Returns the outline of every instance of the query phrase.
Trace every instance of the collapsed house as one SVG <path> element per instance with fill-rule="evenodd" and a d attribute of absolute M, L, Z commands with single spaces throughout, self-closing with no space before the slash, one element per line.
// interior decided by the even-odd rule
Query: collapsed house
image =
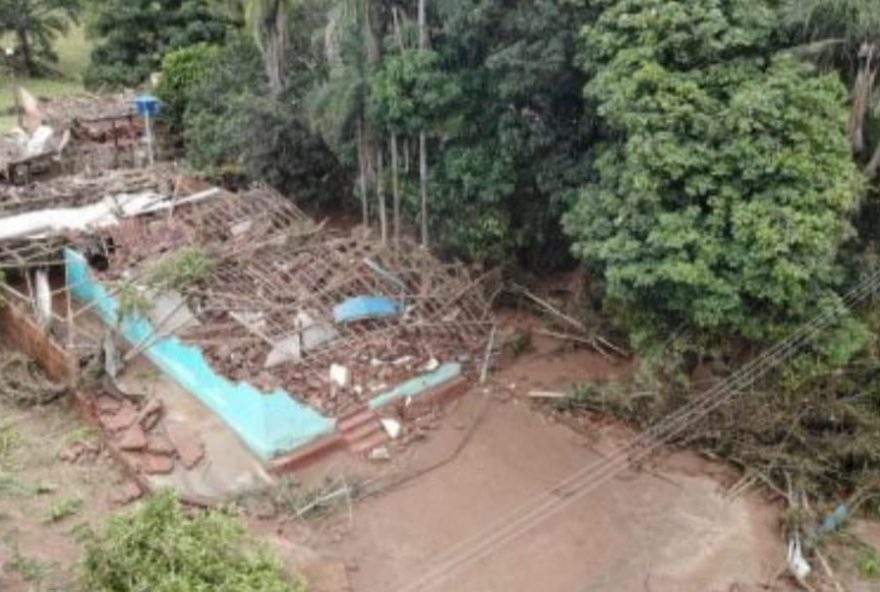
<path fill-rule="evenodd" d="M 311 219 L 287 199 L 265 186 L 235 194 L 182 176 L 170 165 L 62 178 L 33 187 L 0 188 L 0 266 L 7 278 L 2 288 L 8 309 L 28 317 L 68 356 L 75 371 L 101 351 L 105 373 L 112 378 L 133 358 L 142 355 L 230 426 L 256 457 L 273 466 L 284 466 L 318 447 L 333 449 L 346 445 L 355 452 L 368 452 L 387 439 L 378 414 L 391 405 L 402 412 L 434 397 L 460 391 L 482 360 L 493 318 L 483 284 L 461 264 L 440 262 L 427 251 L 407 241 L 395 249 L 359 228 L 349 232 L 331 230 Z"/>
<path fill-rule="evenodd" d="M 29 183 L 36 179 L 57 174 L 68 174 L 84 171 L 102 171 L 113 168 L 132 167 L 145 162 L 147 158 L 143 143 L 144 123 L 134 112 L 134 96 L 129 94 L 75 97 L 43 102 L 20 87 L 15 91 L 17 104 L 21 110 L 18 127 L 11 132 L 0 136 L 0 179 L 12 183 Z"/>

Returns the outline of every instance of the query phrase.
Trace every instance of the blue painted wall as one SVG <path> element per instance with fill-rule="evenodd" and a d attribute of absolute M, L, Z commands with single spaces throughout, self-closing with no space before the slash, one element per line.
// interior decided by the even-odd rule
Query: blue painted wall
<path fill-rule="evenodd" d="M 298 403 L 283 389 L 266 395 L 247 383 L 235 383 L 215 373 L 198 347 L 187 345 L 176 337 L 162 338 L 145 350 L 145 354 L 154 364 L 223 419 L 242 439 L 256 455 L 267 460 L 307 444 L 317 438 L 332 433 L 335 428 L 335 420 L 324 417 L 309 407 Z M 93 280 L 86 260 L 76 251 L 66 249 L 65 256 L 68 279 L 72 293 L 77 299 L 95 306 L 94 310 L 109 325 L 116 326 L 118 305 L 103 286 Z M 153 328 L 149 321 L 139 317 L 124 320 L 121 329 L 126 339 L 134 345 L 144 343 L 153 333 Z"/>
<path fill-rule="evenodd" d="M 410 380 L 371 400 L 368 405 L 372 410 L 377 410 L 399 399 L 404 399 L 408 397 L 416 397 L 429 391 L 459 376 L 463 370 L 460 363 L 448 363 L 441 366 L 432 372 Z"/>

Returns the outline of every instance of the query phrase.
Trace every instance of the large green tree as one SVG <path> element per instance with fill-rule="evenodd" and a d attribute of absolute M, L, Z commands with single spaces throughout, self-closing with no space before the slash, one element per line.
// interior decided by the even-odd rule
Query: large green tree
<path fill-rule="evenodd" d="M 775 338 L 836 299 L 838 248 L 852 233 L 849 219 L 863 183 L 850 155 L 843 88 L 835 76 L 821 76 L 793 59 L 771 56 L 777 21 L 765 2 L 754 0 L 604 0 L 602 16 L 584 31 L 587 98 L 597 105 L 607 139 L 596 162 L 597 181 L 585 187 L 565 223 L 576 253 L 604 278 L 608 304 L 631 329 L 637 342 L 653 341 L 673 333 L 688 335 L 695 347 L 715 345 L 729 339 L 761 340 Z"/>
<path fill-rule="evenodd" d="M 80 0 L 0 0 L 0 33 L 10 35 L 15 41 L 14 49 L 18 58 L 13 60 L 13 65 L 29 75 L 35 76 L 49 72 L 58 59 L 53 45 L 58 36 L 67 32 L 71 24 L 77 24 L 81 6 Z"/>

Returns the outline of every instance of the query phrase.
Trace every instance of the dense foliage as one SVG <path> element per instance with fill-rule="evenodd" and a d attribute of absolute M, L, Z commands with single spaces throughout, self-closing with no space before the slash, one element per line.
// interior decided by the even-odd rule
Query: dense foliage
<path fill-rule="evenodd" d="M 607 299 L 637 335 L 660 340 L 676 330 L 708 343 L 738 335 L 753 340 L 777 338 L 816 312 L 818 306 L 835 299 L 834 288 L 840 279 L 836 257 L 841 244 L 852 234 L 849 219 L 860 191 L 860 180 L 847 145 L 843 87 L 834 77 L 818 75 L 793 59 L 769 56 L 773 16 L 760 2 L 717 2 L 713 0 L 626 0 L 614 2 L 585 33 L 585 62 L 592 76 L 585 92 L 597 105 L 607 136 L 596 161 L 597 181 L 585 188 L 565 224 L 575 243 L 575 252 L 605 278 Z"/>
<path fill-rule="evenodd" d="M 53 73 L 53 65 L 59 60 L 53 46 L 58 36 L 67 32 L 71 24 L 77 24 L 81 7 L 81 0 L 0 0 L 0 35 L 7 35 L 15 42 L 10 46 L 15 52 L 10 64 L 14 69 L 31 76 Z"/>
<path fill-rule="evenodd" d="M 84 589 L 90 592 L 131 592 L 137 590 L 157 592 L 302 592 L 305 588 L 286 576 L 279 561 L 264 547 L 250 538 L 235 516 L 218 510 L 187 515 L 173 493 L 167 492 L 154 497 L 136 512 L 111 518 L 104 531 L 87 537 L 84 564 Z"/>
<path fill-rule="evenodd" d="M 167 55 L 163 63 L 163 78 L 157 90 L 167 107 L 171 123 L 182 131 L 188 161 L 196 167 L 224 177 L 269 182 L 284 192 L 296 196 L 305 205 L 335 203 L 346 193 L 347 176 L 336 158 L 319 136 L 313 133 L 305 117 L 302 94 L 308 89 L 320 66 L 320 59 L 304 60 L 287 74 L 288 84 L 279 98 L 271 94 L 261 66 L 261 54 L 250 35 L 236 35 L 221 46 L 200 44 L 177 50 Z M 293 49 L 304 59 L 310 43 L 301 36 L 291 38 Z M 297 15 L 307 19 L 308 6 Z"/>
<path fill-rule="evenodd" d="M 91 58 L 91 64 L 85 75 L 86 85 L 90 87 L 131 87 L 141 84 L 157 71 L 165 55 L 173 50 L 195 44 L 222 42 L 236 23 L 215 8 L 211 0 L 102 0 L 93 4 L 89 28 L 91 35 L 98 41 Z"/>

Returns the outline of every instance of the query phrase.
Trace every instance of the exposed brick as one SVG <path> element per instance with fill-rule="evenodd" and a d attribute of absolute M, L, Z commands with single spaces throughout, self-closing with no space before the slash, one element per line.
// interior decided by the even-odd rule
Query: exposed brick
<path fill-rule="evenodd" d="M 146 449 L 148 444 L 146 434 L 139 424 L 135 423 L 124 431 L 119 441 L 119 448 L 126 451 L 138 451 Z"/>
<path fill-rule="evenodd" d="M 176 449 L 183 465 L 188 469 L 192 469 L 201 461 L 205 454 L 204 446 L 199 436 L 183 424 L 168 422 L 167 429 L 168 436 Z"/>
<path fill-rule="evenodd" d="M 145 473 L 151 475 L 168 474 L 174 471 L 174 459 L 168 456 L 149 453 L 144 453 L 140 459 L 140 466 Z"/>
<path fill-rule="evenodd" d="M 147 446 L 148 451 L 156 454 L 174 456 L 177 451 L 174 445 L 164 432 L 164 430 L 158 430 L 149 434 L 147 438 L 148 441 Z"/>

